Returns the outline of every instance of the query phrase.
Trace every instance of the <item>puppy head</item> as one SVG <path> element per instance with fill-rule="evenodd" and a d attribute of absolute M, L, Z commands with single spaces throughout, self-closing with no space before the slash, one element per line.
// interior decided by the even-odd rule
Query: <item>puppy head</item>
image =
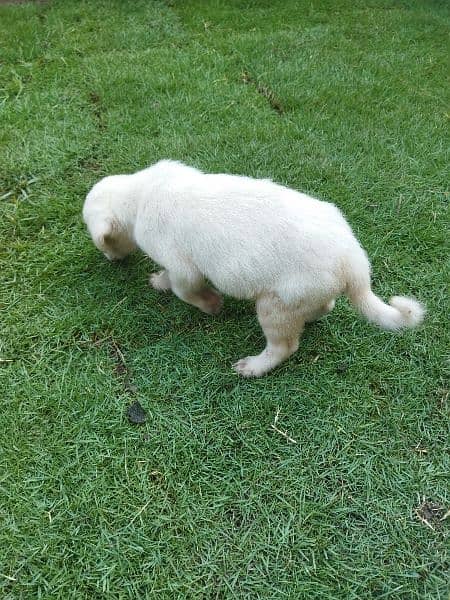
<path fill-rule="evenodd" d="M 106 178 L 97 183 L 87 195 L 83 209 L 83 217 L 95 246 L 111 261 L 123 259 L 137 247 L 131 233 L 131 227 L 128 221 L 126 211 L 127 207 L 126 198 L 122 192 L 120 182 L 116 176 Z"/>
<path fill-rule="evenodd" d="M 95 246 L 102 252 L 107 259 L 111 261 L 123 259 L 134 250 L 136 246 L 127 234 L 126 230 L 122 229 L 119 224 L 113 217 L 107 218 L 103 217 L 98 220 L 96 218 L 88 224 L 88 228 Z"/>

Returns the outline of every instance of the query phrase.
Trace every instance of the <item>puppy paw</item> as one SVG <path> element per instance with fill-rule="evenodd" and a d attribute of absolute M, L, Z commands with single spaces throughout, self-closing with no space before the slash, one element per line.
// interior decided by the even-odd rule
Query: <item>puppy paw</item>
<path fill-rule="evenodd" d="M 325 308 L 326 313 L 328 313 L 332 311 L 334 309 L 335 305 L 335 299 L 331 299 L 327 304 Z"/>
<path fill-rule="evenodd" d="M 216 292 L 208 288 L 203 290 L 199 294 L 200 299 L 199 308 L 204 312 L 211 315 L 215 315 L 219 314 L 223 306 L 223 300 L 221 296 Z"/>
<path fill-rule="evenodd" d="M 266 363 L 262 360 L 260 356 L 250 356 L 239 360 L 232 365 L 233 369 L 240 375 L 247 378 L 254 377 L 258 377 L 267 373 L 270 369 Z"/>
<path fill-rule="evenodd" d="M 152 287 L 157 290 L 162 291 L 170 291 L 171 287 L 170 281 L 166 271 L 162 269 L 162 271 L 151 274 L 149 278 L 149 282 Z"/>

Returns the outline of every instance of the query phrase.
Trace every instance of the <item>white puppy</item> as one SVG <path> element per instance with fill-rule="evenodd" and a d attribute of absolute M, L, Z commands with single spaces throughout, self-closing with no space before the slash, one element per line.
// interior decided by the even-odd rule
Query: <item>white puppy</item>
<path fill-rule="evenodd" d="M 110 260 L 123 258 L 138 246 L 165 269 L 150 277 L 151 285 L 157 290 L 170 290 L 181 299 L 210 314 L 217 314 L 223 305 L 220 294 L 205 283 L 206 278 L 221 292 L 235 297 L 254 300 L 259 321 L 268 343 L 261 354 L 241 359 L 233 366 L 237 372 L 247 377 L 264 375 L 296 351 L 305 322 L 312 321 L 332 310 L 337 296 L 345 294 L 367 319 L 386 329 L 417 326 L 423 320 L 424 310 L 420 303 L 410 298 L 394 296 L 387 305 L 371 291 L 369 260 L 340 211 L 332 204 L 318 200 L 265 179 L 261 180 L 223 174 L 207 174 L 178 162 L 163 160 L 135 174 L 106 177 L 94 186 L 87 196 L 83 210 L 83 216 L 95 244 Z"/>

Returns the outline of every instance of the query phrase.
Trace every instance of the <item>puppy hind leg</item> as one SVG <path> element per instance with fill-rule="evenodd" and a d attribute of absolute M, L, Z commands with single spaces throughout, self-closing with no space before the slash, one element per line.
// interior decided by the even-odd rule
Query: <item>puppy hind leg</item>
<path fill-rule="evenodd" d="M 327 314 L 332 311 L 335 305 L 335 300 L 333 299 L 327 303 L 320 306 L 315 310 L 313 310 L 305 315 L 305 320 L 309 323 L 315 321 L 319 319 Z"/>
<path fill-rule="evenodd" d="M 300 335 L 303 329 L 305 321 L 304 315 L 301 309 L 285 306 L 276 296 L 268 295 L 258 299 L 256 306 L 258 319 L 266 338 L 266 347 L 259 355 L 246 357 L 238 361 L 232 366 L 236 371 L 245 377 L 257 377 L 263 375 L 271 370 L 292 355 L 298 348 Z"/>

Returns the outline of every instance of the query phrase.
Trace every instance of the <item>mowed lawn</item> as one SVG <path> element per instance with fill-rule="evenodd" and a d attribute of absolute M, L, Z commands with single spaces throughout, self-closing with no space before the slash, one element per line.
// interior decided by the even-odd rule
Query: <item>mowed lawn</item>
<path fill-rule="evenodd" d="M 446 224 L 449 137 L 448 46 L 450 15 L 446 2 L 413 0 L 93 1 L 62 0 L 0 6 L 0 309 L 0 597 L 6 600 L 29 599 L 159 598 L 164 599 L 446 599 L 449 589 L 450 479 L 448 389 L 448 250 Z M 164 157 L 180 159 L 205 170 L 268 177 L 338 204 L 372 259 L 374 290 L 386 299 L 393 294 L 413 295 L 427 304 L 428 315 L 421 329 L 399 333 L 384 332 L 362 320 L 343 298 L 330 316 L 306 328 L 298 353 L 266 378 L 243 380 L 230 369 L 233 361 L 262 349 L 264 341 L 251 304 L 227 298 L 223 314 L 212 319 L 169 295 L 160 295 L 148 287 L 148 274 L 156 267 L 139 252 L 120 264 L 109 264 L 88 239 L 80 214 L 86 191 L 105 174 L 134 171 Z M 130 424 L 125 410 L 138 400 L 148 417 L 142 426 Z"/>

